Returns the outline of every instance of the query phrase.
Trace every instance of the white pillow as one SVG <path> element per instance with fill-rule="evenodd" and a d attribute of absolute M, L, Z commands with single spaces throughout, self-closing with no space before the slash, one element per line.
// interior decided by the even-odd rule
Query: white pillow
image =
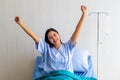
<path fill-rule="evenodd" d="M 73 67 L 74 71 L 83 72 L 88 71 L 88 60 L 89 52 L 90 51 L 86 50 L 75 49 L 73 52 L 73 60 L 72 58 L 73 63 Z"/>

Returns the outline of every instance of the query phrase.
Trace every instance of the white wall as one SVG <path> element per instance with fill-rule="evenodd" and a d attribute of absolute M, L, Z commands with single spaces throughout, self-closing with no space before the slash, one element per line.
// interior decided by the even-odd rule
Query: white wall
<path fill-rule="evenodd" d="M 93 58 L 93 61 L 96 73 L 98 69 L 98 74 L 99 80 L 120 80 L 120 72 L 119 66 L 120 68 L 120 63 L 118 63 L 120 54 L 119 48 L 120 46 L 120 41 L 119 43 L 120 38 L 118 34 L 120 34 L 119 22 L 120 16 L 120 11 L 118 7 L 120 7 L 119 2 L 119 0 L 115 0 L 113 6 L 113 1 L 105 0 L 107 1 L 101 0 L 97 1 L 97 0 L 84 1 L 76 0 L 45 0 L 14 0 L 0 0 L 0 80 L 31 80 L 35 59 L 35 57 L 40 54 L 35 50 L 34 45 L 34 41 L 27 35 L 25 33 L 14 21 L 14 16 L 18 15 L 23 19 L 24 23 L 40 37 L 44 38 L 44 34 L 46 29 L 50 27 L 52 27 L 56 28 L 59 32 L 61 36 L 63 42 L 67 41 L 70 37 L 75 28 L 76 25 L 81 15 L 81 13 L 80 8 L 81 4 L 86 4 L 88 7 L 88 12 L 99 11 L 104 11 L 109 13 L 110 19 L 110 31 L 109 35 L 106 35 L 104 26 L 105 24 L 105 17 L 107 16 L 101 15 L 100 18 L 100 40 L 102 44 L 100 44 L 99 48 L 98 67 L 97 64 L 97 34 L 97 30 L 96 32 L 97 26 L 97 19 L 96 15 L 87 16 L 87 18 L 80 35 L 77 47 L 83 49 L 87 49 L 90 51 Z"/>
<path fill-rule="evenodd" d="M 120 41 L 119 33 L 120 35 L 120 29 L 119 25 L 120 25 L 119 21 L 120 17 L 120 11 L 118 7 L 120 6 L 119 3 L 120 1 L 119 0 L 115 0 L 114 2 L 110 0 L 111 1 L 106 0 L 102 0 L 96 1 L 97 0 L 93 0 L 89 2 L 90 7 L 90 11 L 104 11 L 109 13 L 110 19 L 110 32 L 108 36 L 105 35 L 104 24 L 105 24 L 104 20 L 106 19 L 102 18 L 105 16 L 101 16 L 100 27 L 102 29 L 100 33 L 101 33 L 100 39 L 102 43 L 100 46 L 99 62 L 99 67 L 98 71 L 99 69 L 98 77 L 99 75 L 99 80 L 120 80 L 120 68 L 119 70 L 120 64 L 119 62 L 120 58 L 119 59 L 120 55 L 120 53 L 119 55 L 120 51 L 119 50 L 120 44 L 119 39 Z M 94 6 L 96 7 L 93 7 Z"/>

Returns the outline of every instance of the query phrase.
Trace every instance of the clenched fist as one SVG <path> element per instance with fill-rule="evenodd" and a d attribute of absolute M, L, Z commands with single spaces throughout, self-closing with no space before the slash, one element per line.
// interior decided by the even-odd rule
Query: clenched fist
<path fill-rule="evenodd" d="M 83 6 L 82 4 L 81 9 L 83 13 L 87 13 L 87 8 L 84 4 Z"/>
<path fill-rule="evenodd" d="M 18 16 L 15 17 L 15 22 L 18 24 L 22 23 L 22 21 L 20 17 Z"/>

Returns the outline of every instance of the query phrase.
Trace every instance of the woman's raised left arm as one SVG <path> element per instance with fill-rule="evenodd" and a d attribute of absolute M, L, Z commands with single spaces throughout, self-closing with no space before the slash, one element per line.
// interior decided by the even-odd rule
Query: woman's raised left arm
<path fill-rule="evenodd" d="M 86 17 L 87 11 L 87 7 L 83 5 L 81 7 L 82 15 L 77 25 L 75 30 L 72 35 L 71 40 L 72 38 L 72 44 L 73 46 L 76 42 L 80 33 L 82 27 Z"/>

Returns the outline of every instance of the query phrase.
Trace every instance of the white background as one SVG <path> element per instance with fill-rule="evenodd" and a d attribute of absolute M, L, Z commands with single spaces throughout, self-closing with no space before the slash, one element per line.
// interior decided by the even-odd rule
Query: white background
<path fill-rule="evenodd" d="M 88 13 L 97 11 L 100 12 L 105 12 L 109 13 L 110 20 L 109 25 L 106 29 L 105 23 L 106 25 L 105 20 L 107 16 L 103 14 L 100 15 L 99 24 L 100 30 L 99 28 L 100 33 L 99 37 L 100 41 L 99 50 L 99 55 L 97 52 L 97 20 L 97 16 L 96 14 L 90 15 L 92 16 L 87 15 L 87 18 L 80 34 L 80 35 L 79 39 L 77 43 L 77 47 L 81 49 L 85 49 L 89 50 L 92 56 L 96 74 L 98 74 L 98 76 L 99 80 L 120 80 L 120 61 L 120 49 L 119 51 L 120 45 L 120 35 L 119 37 L 120 31 L 120 8 L 119 10 L 120 4 L 119 6 L 120 1 L 118 0 L 113 0 L 115 1 L 109 0 L 0 0 L 0 80 L 31 80 L 36 56 L 40 53 L 35 49 L 34 45 L 34 41 L 14 22 L 14 17 L 18 15 L 22 18 L 23 22 L 36 34 L 41 38 L 44 38 L 44 36 L 46 29 L 52 27 L 56 28 L 59 32 L 61 36 L 63 42 L 66 42 L 71 36 L 80 18 L 81 14 L 80 5 L 85 4 L 88 8 Z M 106 31 L 108 31 L 108 34 L 106 34 Z"/>

